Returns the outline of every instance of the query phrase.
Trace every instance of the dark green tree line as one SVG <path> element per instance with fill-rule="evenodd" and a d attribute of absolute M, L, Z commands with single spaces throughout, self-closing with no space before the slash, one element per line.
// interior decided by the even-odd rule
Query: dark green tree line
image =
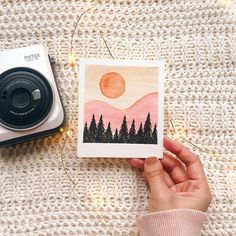
<path fill-rule="evenodd" d="M 130 129 L 128 128 L 126 116 L 124 116 L 120 129 L 116 129 L 114 135 L 112 131 L 111 123 L 109 122 L 106 128 L 106 130 L 104 126 L 103 117 L 101 114 L 98 123 L 96 123 L 95 114 L 93 114 L 89 127 L 87 121 L 84 126 L 83 141 L 85 143 L 129 143 L 152 144 L 157 144 L 158 141 L 157 136 L 157 124 L 155 123 L 152 130 L 151 116 L 149 112 L 144 123 L 144 126 L 142 122 L 139 125 L 136 133 L 136 126 L 134 118 L 131 124 Z"/>

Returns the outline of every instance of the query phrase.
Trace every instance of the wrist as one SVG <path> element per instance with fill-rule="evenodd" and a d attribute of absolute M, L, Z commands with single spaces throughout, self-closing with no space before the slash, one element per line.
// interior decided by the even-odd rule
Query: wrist
<path fill-rule="evenodd" d="M 198 211 L 206 212 L 210 204 L 211 200 L 211 196 L 207 197 L 207 196 L 202 197 L 198 196 L 193 196 L 193 194 L 191 193 L 183 193 L 185 192 L 181 193 L 175 194 L 175 196 L 171 195 L 164 196 L 161 198 L 159 197 L 158 199 L 151 197 L 149 203 L 149 208 L 150 212 L 155 212 L 166 211 L 174 209 L 190 209 Z"/>

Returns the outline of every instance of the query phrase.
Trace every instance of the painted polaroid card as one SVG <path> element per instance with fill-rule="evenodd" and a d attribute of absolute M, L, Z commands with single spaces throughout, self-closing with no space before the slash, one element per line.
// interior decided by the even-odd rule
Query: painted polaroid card
<path fill-rule="evenodd" d="M 164 63 L 160 61 L 138 61 L 116 60 L 84 59 L 80 61 L 79 76 L 79 112 L 78 135 L 78 157 L 96 157 L 143 158 L 152 155 L 162 158 L 163 152 L 163 120 L 164 76 Z"/>

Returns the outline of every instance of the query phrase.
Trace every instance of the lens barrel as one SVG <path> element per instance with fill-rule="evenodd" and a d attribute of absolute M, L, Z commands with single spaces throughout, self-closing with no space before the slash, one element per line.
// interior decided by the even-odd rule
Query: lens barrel
<path fill-rule="evenodd" d="M 33 128 L 42 123 L 46 118 L 52 106 L 53 100 L 53 93 L 50 85 L 46 78 L 40 73 L 33 69 L 29 68 L 21 67 L 13 68 L 6 71 L 0 75 L 0 122 L 6 127 L 10 129 L 17 130 L 21 130 Z"/>

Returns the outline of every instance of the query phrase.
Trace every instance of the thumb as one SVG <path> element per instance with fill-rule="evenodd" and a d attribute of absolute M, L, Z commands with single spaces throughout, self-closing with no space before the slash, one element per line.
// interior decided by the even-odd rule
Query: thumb
<path fill-rule="evenodd" d="M 161 194 L 162 195 L 167 191 L 169 191 L 169 189 L 165 181 L 163 167 L 160 161 L 157 157 L 153 156 L 154 157 L 148 157 L 145 161 L 144 166 L 144 170 L 147 177 L 151 192 L 156 194 L 155 195 L 157 196 Z"/>

